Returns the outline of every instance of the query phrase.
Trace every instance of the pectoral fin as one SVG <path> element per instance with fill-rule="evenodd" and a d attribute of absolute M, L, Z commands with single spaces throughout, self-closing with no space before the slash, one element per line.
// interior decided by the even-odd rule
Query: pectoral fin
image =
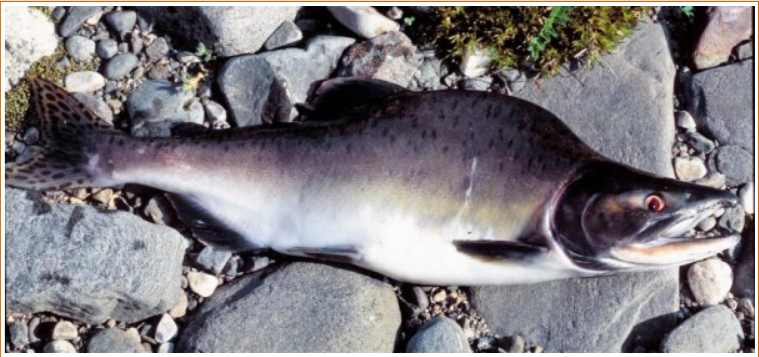
<path fill-rule="evenodd" d="M 332 247 L 321 247 L 317 248 L 311 247 L 296 247 L 285 250 L 287 254 L 303 256 L 311 258 L 343 263 L 354 263 L 361 259 L 361 255 L 354 246 L 336 246 Z"/>
<path fill-rule="evenodd" d="M 301 104 L 295 105 L 299 112 L 301 121 L 336 121 L 354 118 L 364 118 L 357 114 L 365 113 L 366 109 L 373 106 L 380 105 L 393 96 L 407 91 L 404 87 L 388 82 L 371 78 L 355 77 L 338 77 L 321 82 L 311 95 L 308 104 Z"/>
<path fill-rule="evenodd" d="M 534 257 L 547 252 L 548 248 L 546 246 L 510 241 L 500 241 L 486 240 L 470 241 L 458 240 L 453 242 L 459 252 L 463 253 L 484 261 L 511 260 L 520 260 Z"/>

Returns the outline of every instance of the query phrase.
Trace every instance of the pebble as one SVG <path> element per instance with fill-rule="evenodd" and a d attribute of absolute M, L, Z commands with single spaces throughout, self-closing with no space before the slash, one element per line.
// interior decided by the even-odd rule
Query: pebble
<path fill-rule="evenodd" d="M 472 352 L 462 329 L 455 321 L 443 316 L 437 316 L 424 324 L 408 343 L 406 350 L 407 353 L 470 353 Z"/>
<path fill-rule="evenodd" d="M 287 20 L 282 23 L 271 35 L 264 44 L 264 49 L 271 50 L 295 44 L 303 38 L 302 32 L 294 22 Z"/>
<path fill-rule="evenodd" d="M 745 216 L 742 208 L 738 207 L 734 207 L 732 208 L 726 209 L 725 214 L 722 215 L 718 221 L 718 226 L 722 228 L 731 232 L 736 232 L 742 231 L 745 224 Z"/>
<path fill-rule="evenodd" d="M 21 347 L 26 345 L 30 343 L 29 336 L 29 330 L 27 324 L 23 322 L 19 321 L 15 321 L 10 323 L 8 327 L 8 331 L 10 336 L 10 342 L 16 347 Z"/>
<path fill-rule="evenodd" d="M 148 46 L 145 51 L 148 57 L 152 61 L 156 61 L 165 57 L 169 53 L 170 49 L 167 40 L 163 37 L 159 37 Z"/>
<path fill-rule="evenodd" d="M 419 70 L 423 62 L 422 57 L 417 48 L 407 36 L 401 32 L 391 32 L 351 46 L 346 50 L 341 59 L 342 67 L 337 74 L 342 77 L 353 77 L 358 76 L 375 78 L 397 84 L 404 87 L 408 86 L 414 76 Z"/>
<path fill-rule="evenodd" d="M 716 188 L 724 188 L 726 181 L 725 175 L 718 172 L 710 172 L 706 177 L 696 180 L 694 183 L 705 186 Z"/>
<path fill-rule="evenodd" d="M 484 336 L 480 338 L 477 341 L 476 345 L 478 350 L 482 352 L 496 349 L 497 345 L 497 340 L 495 337 L 491 336 Z"/>
<path fill-rule="evenodd" d="M 171 74 L 171 70 L 170 66 L 163 64 L 158 64 L 154 66 L 153 66 L 148 73 L 148 78 L 153 79 L 168 79 Z"/>
<path fill-rule="evenodd" d="M 715 159 L 717 168 L 720 172 L 724 174 L 726 178 L 726 182 L 728 186 L 737 186 L 744 183 L 753 181 L 753 157 L 750 152 L 738 146 L 729 145 L 723 146 L 715 150 L 716 155 Z"/>
<path fill-rule="evenodd" d="M 440 303 L 444 301 L 446 297 L 446 293 L 445 290 L 441 289 L 438 290 L 432 294 L 431 299 L 433 303 Z"/>
<path fill-rule="evenodd" d="M 131 71 L 137 67 L 139 61 L 137 57 L 130 53 L 123 53 L 115 56 L 106 64 L 104 72 L 106 77 L 110 79 L 119 79 L 124 77 L 128 75 Z"/>
<path fill-rule="evenodd" d="M 52 11 L 51 15 L 56 22 L 60 22 L 62 20 L 66 13 L 66 8 L 62 6 L 58 6 Z"/>
<path fill-rule="evenodd" d="M 131 52 L 135 54 L 135 55 L 140 53 L 144 47 L 142 38 L 141 38 L 137 36 L 134 36 L 130 39 L 129 43 L 129 47 Z"/>
<path fill-rule="evenodd" d="M 399 31 L 399 24 L 391 20 L 380 13 L 370 6 L 328 6 L 327 8 L 334 18 L 344 26 L 356 34 L 365 38 L 372 38 L 390 32 Z"/>
<path fill-rule="evenodd" d="M 82 92 L 89 93 L 97 91 L 105 86 L 105 79 L 98 72 L 86 71 L 84 72 L 76 72 L 68 74 L 64 79 L 64 85 L 67 91 L 72 93 L 77 92 Z"/>
<path fill-rule="evenodd" d="M 217 123 L 223 122 L 227 122 L 227 113 L 224 107 L 217 103 L 213 101 L 208 101 L 204 108 L 206 117 L 211 124 L 213 125 Z"/>
<path fill-rule="evenodd" d="M 151 220 L 154 223 L 162 225 L 170 225 L 172 221 L 173 211 L 169 202 L 162 196 L 155 196 L 150 199 L 143 212 L 145 216 Z"/>
<path fill-rule="evenodd" d="M 174 318 L 179 318 L 185 316 L 188 308 L 188 299 L 186 294 L 183 291 L 180 295 L 179 301 L 168 311 L 169 315 Z"/>
<path fill-rule="evenodd" d="M 674 161 L 675 172 L 679 180 L 690 182 L 703 178 L 708 172 L 703 160 L 695 157 L 685 158 L 677 157 Z"/>
<path fill-rule="evenodd" d="M 687 277 L 689 286 L 696 302 L 702 306 L 709 306 L 718 304 L 724 300 L 731 288 L 733 281 L 733 274 L 729 265 L 718 258 L 711 258 L 706 260 L 695 263 L 688 269 Z"/>
<path fill-rule="evenodd" d="M 738 47 L 738 58 L 739 60 L 743 60 L 754 57 L 754 42 L 753 40 L 751 41 L 743 44 Z"/>
<path fill-rule="evenodd" d="M 73 59 L 81 62 L 85 62 L 90 61 L 95 53 L 96 48 L 95 42 L 88 38 L 81 36 L 76 35 L 68 38 L 65 43 L 65 47 L 67 52 Z"/>
<path fill-rule="evenodd" d="M 37 334 L 37 327 L 39 326 L 40 322 L 40 321 L 39 317 L 33 317 L 29 322 L 28 327 L 29 335 L 28 333 L 30 343 L 35 343 L 40 341 L 40 339 Z"/>
<path fill-rule="evenodd" d="M 519 335 L 515 335 L 515 336 L 504 338 L 500 341 L 500 344 L 503 349 L 509 353 L 523 353 L 525 349 L 526 342 L 523 336 Z"/>
<path fill-rule="evenodd" d="M 97 45 L 96 50 L 97 55 L 102 59 L 106 60 L 111 58 L 117 54 L 119 49 L 118 48 L 118 43 L 111 39 L 104 39 L 99 41 L 98 41 Z"/>
<path fill-rule="evenodd" d="M 738 192 L 738 194 L 740 201 L 745 213 L 750 214 L 754 214 L 755 210 L 754 206 L 755 198 L 754 194 L 755 194 L 754 186 L 753 182 L 749 182 L 741 187 Z M 28 142 L 27 139 L 23 141 Z"/>
<path fill-rule="evenodd" d="M 198 295 L 202 297 L 208 297 L 212 295 L 218 285 L 218 280 L 215 276 L 200 272 L 188 272 L 187 275 L 187 279 L 191 290 Z"/>
<path fill-rule="evenodd" d="M 205 269 L 217 275 L 220 274 L 223 269 L 229 260 L 232 254 L 230 251 L 223 251 L 215 250 L 209 246 L 205 246 L 201 251 L 195 259 L 196 263 Z"/>
<path fill-rule="evenodd" d="M 52 333 L 52 340 L 73 340 L 79 336 L 77 328 L 74 324 L 68 321 L 61 321 L 56 324 Z"/>
<path fill-rule="evenodd" d="M 422 289 L 421 287 L 416 286 L 412 289 L 414 296 L 416 305 L 418 306 L 420 310 L 426 310 L 429 306 L 429 299 L 426 294 Z"/>
<path fill-rule="evenodd" d="M 515 93 L 522 89 L 527 81 L 526 76 L 522 72 L 516 69 L 510 68 L 498 74 L 498 75 L 509 87 L 511 93 Z"/>
<path fill-rule="evenodd" d="M 689 133 L 686 139 L 686 143 L 697 152 L 707 154 L 713 151 L 716 146 L 713 141 L 709 140 L 704 136 L 697 132 L 692 132 L 694 133 Z"/>
<path fill-rule="evenodd" d="M 163 343 L 159 345 L 157 352 L 158 353 L 173 353 L 174 349 L 174 344 L 169 342 L 165 343 Z"/>
<path fill-rule="evenodd" d="M 55 340 L 45 345 L 43 352 L 46 353 L 77 353 L 76 349 L 70 342 L 63 340 Z M 111 350 L 107 352 L 112 352 Z"/>
<path fill-rule="evenodd" d="M 697 228 L 705 232 L 709 231 L 715 227 L 717 223 L 717 221 L 715 217 L 709 216 L 702 220 L 698 223 Z"/>
<path fill-rule="evenodd" d="M 134 328 L 124 331 L 117 328 L 108 328 L 98 332 L 91 338 L 87 344 L 87 352 L 92 353 L 140 353 L 144 351 L 142 347 L 139 334 Z"/>
<path fill-rule="evenodd" d="M 96 202 L 102 204 L 108 204 L 111 200 L 114 194 L 113 189 L 108 188 L 104 188 L 91 195 L 90 198 Z"/>
<path fill-rule="evenodd" d="M 484 75 L 489 69 L 492 62 L 491 58 L 484 50 L 475 48 L 467 48 L 465 51 L 459 68 L 462 74 L 467 77 L 478 77 Z"/>
<path fill-rule="evenodd" d="M 172 317 L 168 314 L 163 314 L 160 320 L 156 326 L 156 330 L 154 336 L 155 341 L 158 343 L 164 343 L 168 342 L 172 340 L 177 336 L 178 332 L 178 328 L 175 322 Z"/>
<path fill-rule="evenodd" d="M 735 352 L 742 344 L 744 336 L 740 323 L 730 309 L 723 305 L 716 305 L 708 308 L 692 316 L 672 331 L 662 342 L 661 351 L 665 353 L 705 353 L 709 352 L 722 353 Z"/>
<path fill-rule="evenodd" d="M 91 17 L 101 12 L 101 6 L 72 6 L 67 15 L 59 27 L 59 33 L 61 37 L 66 38 L 72 35 Z"/>
<path fill-rule="evenodd" d="M 22 137 L 22 141 L 27 144 L 32 145 L 37 143 L 40 137 L 40 135 L 39 130 L 35 127 L 30 127 L 28 128 L 27 128 Z"/>
<path fill-rule="evenodd" d="M 108 13 L 104 16 L 105 22 L 117 33 L 121 33 L 125 31 L 131 31 L 134 27 L 136 23 L 137 17 L 136 12 L 132 11 L 113 11 Z"/>
<path fill-rule="evenodd" d="M 490 87 L 493 81 L 493 78 L 488 76 L 489 77 L 465 78 L 460 87 L 466 90 L 481 91 L 487 91 Z"/>
<path fill-rule="evenodd" d="M 688 132 L 694 132 L 696 129 L 696 124 L 695 120 L 691 115 L 691 114 L 686 111 L 678 111 L 676 114 L 676 125 L 680 128 L 685 130 Z"/>

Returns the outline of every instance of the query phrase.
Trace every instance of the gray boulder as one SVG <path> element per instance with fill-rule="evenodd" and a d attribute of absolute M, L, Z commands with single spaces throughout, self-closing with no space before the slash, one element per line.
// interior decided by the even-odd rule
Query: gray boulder
<path fill-rule="evenodd" d="M 176 346 L 177 351 L 184 352 L 365 352 L 393 352 L 397 331 L 401 321 L 398 302 L 391 286 L 378 280 L 342 267 L 338 268 L 316 263 L 293 263 L 273 273 L 262 280 L 256 275 L 241 278 L 221 287 L 202 306 L 189 322 Z"/>
<path fill-rule="evenodd" d="M 273 32 L 285 21 L 293 21 L 300 7 L 296 6 L 242 6 L 238 7 L 222 6 L 142 6 L 137 9 L 157 19 L 161 19 L 158 26 L 195 46 L 200 41 L 213 50 L 218 57 L 228 57 L 257 52 Z"/>
<path fill-rule="evenodd" d="M 754 61 L 751 59 L 726 66 L 710 69 L 694 75 L 688 84 L 686 93 L 689 110 L 699 126 L 709 136 L 717 140 L 720 145 L 736 145 L 753 152 L 754 115 L 753 110 L 753 103 L 755 96 L 753 89 L 753 75 Z"/>
<path fill-rule="evenodd" d="M 401 32 L 390 32 L 354 45 L 349 48 L 341 60 L 341 68 L 338 76 L 349 77 L 369 77 L 392 82 L 404 87 L 408 86 L 411 80 L 423 62 L 422 56 L 406 35 Z"/>
<path fill-rule="evenodd" d="M 114 328 L 109 328 L 97 332 L 89 341 L 87 345 L 87 353 L 142 353 L 143 349 L 138 332 L 134 328 L 129 331 L 124 331 Z"/>
<path fill-rule="evenodd" d="M 572 279 L 527 286 L 474 288 L 473 303 L 494 333 L 507 336 L 521 334 L 531 343 L 539 345 L 549 352 L 613 352 L 630 351 L 638 345 L 649 348 L 657 345 L 662 334 L 674 326 L 678 303 L 678 268 L 669 268 L 662 271 L 586 279 Z M 573 74 L 541 80 L 540 88 L 530 82 L 515 95 L 539 104 L 556 114 L 582 139 L 606 156 L 629 165 L 667 177 L 673 176 L 670 152 L 674 136 L 673 97 L 674 69 L 661 25 L 642 23 L 630 38 L 614 54 L 603 57 L 605 65 Z"/>
<path fill-rule="evenodd" d="M 170 127 L 175 123 L 186 122 L 202 124 L 204 117 L 204 109 L 191 91 L 185 91 L 180 86 L 164 80 L 147 80 L 134 90 L 127 100 L 126 105 L 131 121 L 131 133 L 135 136 L 170 136 Z"/>
<path fill-rule="evenodd" d="M 470 353 L 472 352 L 462 328 L 454 321 L 444 316 L 437 316 L 424 324 L 408 343 L 406 350 L 407 353 Z"/>
<path fill-rule="evenodd" d="M 743 342 L 744 334 L 740 323 L 731 310 L 723 305 L 717 305 L 706 309 L 691 317 L 680 325 L 665 338 L 661 346 L 661 351 L 667 353 L 725 353 L 734 352 L 739 349 Z"/>
<path fill-rule="evenodd" d="M 289 121 L 297 115 L 294 104 L 306 101 L 309 90 L 315 82 L 328 78 L 331 72 L 335 70 L 338 60 L 346 48 L 356 40 L 350 38 L 331 36 L 317 36 L 309 41 L 305 49 L 291 48 L 254 55 L 236 57 L 226 62 L 219 75 L 219 86 L 229 105 L 229 113 L 238 126 L 256 125 L 265 122 L 274 122 Z"/>
<path fill-rule="evenodd" d="M 6 187 L 6 267 L 5 271 L 7 312 L 25 313 L 49 312 L 95 325 L 111 318 L 130 323 L 164 312 L 173 306 L 179 299 L 182 261 L 185 247 L 183 237 L 174 230 L 148 223 L 128 213 L 102 213 L 89 206 L 51 205 L 45 202 L 39 193 Z"/>
<path fill-rule="evenodd" d="M 76 33 L 77 30 L 90 18 L 101 12 L 102 8 L 99 6 L 72 6 L 69 10 L 66 16 L 61 23 L 59 27 L 59 33 L 61 37 L 66 38 Z"/>
<path fill-rule="evenodd" d="M 46 56 L 52 55 L 56 48 L 58 43 L 53 23 L 39 11 L 27 7 L 15 6 L 3 7 L 4 17 L 6 21 L 4 26 L 5 36 L 5 47 L 4 80 L 8 80 L 10 85 L 14 85 L 22 78 L 33 63 Z M 4 90 L 10 89 L 4 85 Z"/>

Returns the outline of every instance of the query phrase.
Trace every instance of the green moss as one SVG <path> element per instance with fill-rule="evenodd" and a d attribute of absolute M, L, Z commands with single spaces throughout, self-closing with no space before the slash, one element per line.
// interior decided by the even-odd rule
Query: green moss
<path fill-rule="evenodd" d="M 75 72 L 96 70 L 97 66 L 97 62 L 81 62 L 71 61 L 67 68 L 62 68 L 55 63 L 66 54 L 63 44 L 59 44 L 54 53 L 50 56 L 44 57 L 32 65 L 26 74 L 26 77 L 33 76 L 37 76 L 51 81 L 59 85 L 63 86 L 63 79 L 67 74 Z M 29 95 L 29 85 L 24 77 L 13 89 L 5 93 L 6 106 L 5 109 L 5 118 L 6 130 L 11 131 L 20 131 L 30 104 Z"/>
<path fill-rule="evenodd" d="M 481 48 L 491 55 L 495 68 L 522 67 L 547 75 L 556 73 L 562 64 L 576 59 L 590 64 L 602 53 L 610 51 L 629 35 L 650 7 L 509 7 L 458 7 L 440 7 L 434 15 L 422 22 L 418 19 L 406 29 L 410 36 L 423 44 L 433 44 L 447 57 L 459 62 L 467 49 Z"/>
<path fill-rule="evenodd" d="M 44 14 L 47 17 L 52 20 L 53 20 L 51 7 L 46 6 L 30 6 L 30 8 L 38 10 Z"/>

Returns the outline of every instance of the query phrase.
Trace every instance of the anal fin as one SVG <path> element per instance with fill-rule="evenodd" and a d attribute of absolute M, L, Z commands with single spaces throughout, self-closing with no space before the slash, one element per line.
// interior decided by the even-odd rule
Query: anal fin
<path fill-rule="evenodd" d="M 466 254 L 485 261 L 512 260 L 520 260 L 530 258 L 547 252 L 548 248 L 546 246 L 510 241 L 478 240 L 473 241 L 457 240 L 452 242 L 459 252 Z"/>
<path fill-rule="evenodd" d="M 177 213 L 178 218 L 189 228 L 195 238 L 210 246 L 216 250 L 237 252 L 255 250 L 264 248 L 254 244 L 248 240 L 241 234 L 235 231 L 205 208 L 202 205 L 198 200 L 190 196 L 181 195 L 167 192 L 166 197 L 171 203 Z"/>

